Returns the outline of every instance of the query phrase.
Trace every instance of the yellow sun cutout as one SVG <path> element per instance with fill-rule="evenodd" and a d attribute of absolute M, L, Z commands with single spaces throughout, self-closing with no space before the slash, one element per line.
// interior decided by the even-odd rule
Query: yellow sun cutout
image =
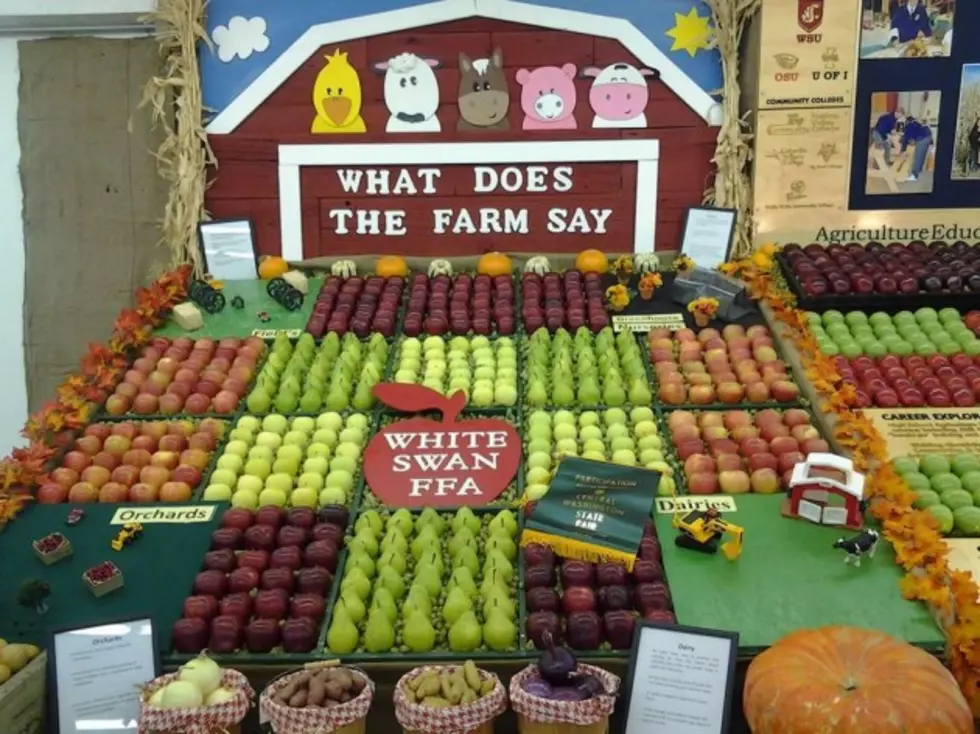
<path fill-rule="evenodd" d="M 686 51 L 691 57 L 695 56 L 698 50 L 709 49 L 713 30 L 709 24 L 709 18 L 699 16 L 696 7 L 692 7 L 686 15 L 674 12 L 675 26 L 667 31 L 666 35 L 674 40 L 670 51 Z"/>

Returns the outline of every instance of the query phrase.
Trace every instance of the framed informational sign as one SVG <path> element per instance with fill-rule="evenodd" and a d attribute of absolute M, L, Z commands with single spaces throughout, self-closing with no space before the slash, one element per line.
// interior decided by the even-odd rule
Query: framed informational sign
<path fill-rule="evenodd" d="M 727 734 L 729 727 L 738 644 L 738 633 L 643 621 L 637 627 L 624 689 L 627 715 L 625 734 Z"/>
<path fill-rule="evenodd" d="M 152 618 L 148 615 L 87 626 L 56 630 L 51 633 L 48 648 L 49 658 L 46 731 L 50 734 L 107 734 L 111 732 L 136 731 L 139 718 L 139 696 L 141 687 L 160 674 L 157 638 Z"/>
<path fill-rule="evenodd" d="M 253 280 L 257 278 L 257 259 L 251 222 L 246 219 L 241 220 L 225 220 L 202 222 L 199 227 L 200 248 L 204 270 L 217 280 Z"/>
<path fill-rule="evenodd" d="M 692 207 L 686 212 L 680 249 L 680 253 L 690 257 L 698 267 L 712 270 L 729 259 L 733 245 L 736 216 L 736 210 L 705 207 Z"/>

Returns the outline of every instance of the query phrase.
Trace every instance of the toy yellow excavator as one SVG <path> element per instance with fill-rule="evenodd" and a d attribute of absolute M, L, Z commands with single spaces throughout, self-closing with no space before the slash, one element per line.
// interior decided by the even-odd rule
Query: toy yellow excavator
<path fill-rule="evenodd" d="M 719 511 L 713 508 L 704 511 L 674 512 L 672 525 L 679 531 L 674 543 L 679 547 L 710 554 L 716 553 L 719 547 L 728 560 L 734 561 L 741 555 L 744 530 L 740 527 L 723 520 Z M 722 538 L 727 535 L 731 537 L 728 541 L 721 543 Z"/>

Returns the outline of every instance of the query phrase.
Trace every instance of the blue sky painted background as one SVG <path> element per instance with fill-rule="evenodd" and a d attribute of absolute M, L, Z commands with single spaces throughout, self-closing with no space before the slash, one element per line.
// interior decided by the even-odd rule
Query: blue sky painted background
<path fill-rule="evenodd" d="M 211 0 L 207 8 L 207 27 L 210 34 L 219 26 L 227 26 L 236 15 L 248 19 L 259 17 L 265 19 L 267 43 L 262 51 L 253 50 L 245 59 L 238 56 L 227 62 L 219 59 L 217 52 L 204 48 L 201 53 L 201 68 L 204 102 L 213 115 L 218 113 L 245 89 L 311 25 L 423 5 L 437 0 L 357 0 L 353 3 L 342 0 Z M 684 50 L 671 51 L 673 41 L 666 32 L 676 25 L 675 14 L 686 15 L 695 7 L 699 16 L 710 17 L 708 7 L 699 0 L 526 0 L 526 4 L 573 10 L 628 20 L 707 92 L 722 87 L 720 61 L 716 51 L 698 51 L 693 58 Z"/>

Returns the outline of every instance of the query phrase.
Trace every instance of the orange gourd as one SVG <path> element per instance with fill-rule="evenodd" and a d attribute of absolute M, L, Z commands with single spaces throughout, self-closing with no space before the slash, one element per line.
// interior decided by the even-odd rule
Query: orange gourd
<path fill-rule="evenodd" d="M 397 256 L 383 256 L 378 259 L 375 269 L 376 274 L 382 277 L 393 277 L 397 276 L 404 277 L 408 275 L 408 267 L 404 258 Z"/>
<path fill-rule="evenodd" d="M 260 278 L 264 280 L 269 280 L 277 278 L 288 272 L 290 268 L 287 262 L 283 258 L 276 256 L 268 256 L 261 260 L 258 267 L 258 273 Z"/>
<path fill-rule="evenodd" d="M 832 626 L 793 632 L 756 657 L 748 668 L 743 695 L 746 720 L 753 734 L 967 734 L 974 732 L 971 711 L 952 674 L 933 656 L 905 642 L 876 631 L 846 626 Z"/>
<path fill-rule="evenodd" d="M 595 272 L 601 274 L 607 273 L 608 267 L 608 259 L 605 253 L 596 249 L 587 249 L 578 254 L 575 261 L 575 268 L 583 272 Z"/>
<path fill-rule="evenodd" d="M 491 276 L 504 275 L 509 275 L 512 271 L 512 266 L 511 259 L 505 254 L 498 252 L 490 252 L 480 256 L 477 266 L 477 273 Z"/>

